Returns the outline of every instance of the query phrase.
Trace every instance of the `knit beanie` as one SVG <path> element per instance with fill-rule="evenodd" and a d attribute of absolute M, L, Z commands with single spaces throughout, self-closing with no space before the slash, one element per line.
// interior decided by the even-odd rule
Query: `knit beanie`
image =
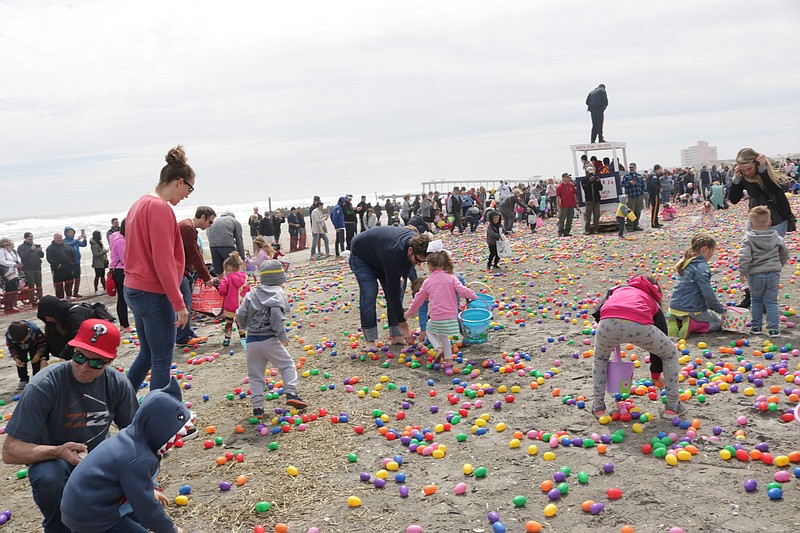
<path fill-rule="evenodd" d="M 259 268 L 260 278 L 261 284 L 271 286 L 278 286 L 283 284 L 286 282 L 287 278 L 286 274 L 280 261 L 276 260 L 267 260 L 262 262 Z"/>

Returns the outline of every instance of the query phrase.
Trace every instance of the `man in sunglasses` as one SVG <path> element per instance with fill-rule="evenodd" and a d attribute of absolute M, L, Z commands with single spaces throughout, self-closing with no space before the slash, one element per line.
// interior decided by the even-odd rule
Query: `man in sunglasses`
<path fill-rule="evenodd" d="M 75 349 L 71 361 L 48 366 L 33 377 L 6 428 L 6 437 L 2 451 L 3 461 L 7 464 L 27 464 L 34 500 L 44 516 L 43 527 L 45 533 L 70 531 L 61 523 L 60 504 L 63 489 L 71 472 L 86 454 L 108 437 L 109 429 L 112 422 L 120 429 L 130 425 L 138 406 L 135 391 L 124 374 L 109 366 L 116 357 L 121 335 L 113 323 L 98 319 L 88 319 L 82 323 L 77 334 L 68 344 Z"/>

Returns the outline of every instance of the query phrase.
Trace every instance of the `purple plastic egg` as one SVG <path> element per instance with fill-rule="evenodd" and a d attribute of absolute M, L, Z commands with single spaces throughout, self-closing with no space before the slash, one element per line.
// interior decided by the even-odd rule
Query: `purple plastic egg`
<path fill-rule="evenodd" d="M 614 464 L 611 462 L 607 462 L 603 464 L 603 469 L 606 474 L 609 474 L 614 472 Z"/>
<path fill-rule="evenodd" d="M 605 504 L 601 502 L 596 502 L 590 505 L 590 512 L 592 515 L 596 515 L 601 513 L 604 510 Z"/>
<path fill-rule="evenodd" d="M 221 491 L 229 491 L 232 485 L 231 483 L 226 481 L 223 481 L 219 483 L 219 487 Z"/>
<path fill-rule="evenodd" d="M 381 489 L 385 487 L 386 480 L 379 478 L 375 478 L 373 482 L 374 486 L 377 488 Z"/>
<path fill-rule="evenodd" d="M 500 517 L 498 513 L 494 511 L 490 511 L 487 515 L 487 519 L 488 519 L 490 523 L 494 523 L 498 521 Z"/>
<path fill-rule="evenodd" d="M 566 475 L 563 471 L 559 471 L 555 473 L 554 473 L 553 477 L 554 481 L 559 482 L 557 483 L 564 482 L 566 479 Z"/>
<path fill-rule="evenodd" d="M 558 488 L 554 488 L 549 490 L 548 493 L 548 498 L 553 501 L 558 500 L 561 496 L 562 495 Z"/>
<path fill-rule="evenodd" d="M 744 486 L 746 492 L 753 492 L 757 490 L 758 486 L 757 480 L 753 479 L 749 479 L 745 481 Z"/>
<path fill-rule="evenodd" d="M 409 490 L 407 486 L 403 485 L 399 487 L 399 494 L 401 498 L 407 498 L 409 494 Z"/>
<path fill-rule="evenodd" d="M 369 481 L 371 477 L 369 473 L 363 472 L 359 474 L 359 477 L 361 481 L 365 482 Z"/>

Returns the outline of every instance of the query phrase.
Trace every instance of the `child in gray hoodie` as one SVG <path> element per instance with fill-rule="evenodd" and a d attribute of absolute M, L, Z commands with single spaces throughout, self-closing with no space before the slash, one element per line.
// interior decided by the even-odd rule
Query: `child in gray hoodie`
<path fill-rule="evenodd" d="M 264 414 L 265 373 L 268 361 L 275 365 L 280 372 L 287 404 L 298 409 L 303 409 L 308 405 L 298 396 L 296 387 L 298 378 L 295 363 L 286 349 L 290 342 L 284 328 L 285 315 L 290 309 L 282 288 L 286 281 L 286 273 L 278 260 L 266 260 L 259 267 L 260 285 L 246 294 L 236 313 L 237 324 L 247 332 L 246 359 L 251 394 L 250 398 L 254 417 L 262 418 Z"/>
<path fill-rule="evenodd" d="M 770 230 L 771 218 L 769 208 L 765 206 L 757 206 L 750 210 L 748 217 L 750 229 L 742 239 L 739 255 L 739 270 L 741 278 L 748 281 L 750 290 L 752 319 L 750 334 L 757 335 L 762 333 L 763 310 L 766 309 L 768 333 L 770 337 L 779 337 L 779 313 L 777 301 L 780 281 L 780 271 L 787 261 L 789 253 L 782 237 L 774 230 Z"/>

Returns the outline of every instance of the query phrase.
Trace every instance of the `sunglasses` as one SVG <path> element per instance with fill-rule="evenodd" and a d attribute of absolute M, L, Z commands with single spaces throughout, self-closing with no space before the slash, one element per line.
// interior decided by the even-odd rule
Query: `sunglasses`
<path fill-rule="evenodd" d="M 191 194 L 194 190 L 194 186 L 184 179 L 184 183 L 187 185 L 188 189 L 188 194 Z"/>
<path fill-rule="evenodd" d="M 81 366 L 84 363 L 88 363 L 89 367 L 93 369 L 102 369 L 107 363 L 107 361 L 102 359 L 92 359 L 88 358 L 83 354 L 79 352 L 76 352 L 71 359 Z"/>

